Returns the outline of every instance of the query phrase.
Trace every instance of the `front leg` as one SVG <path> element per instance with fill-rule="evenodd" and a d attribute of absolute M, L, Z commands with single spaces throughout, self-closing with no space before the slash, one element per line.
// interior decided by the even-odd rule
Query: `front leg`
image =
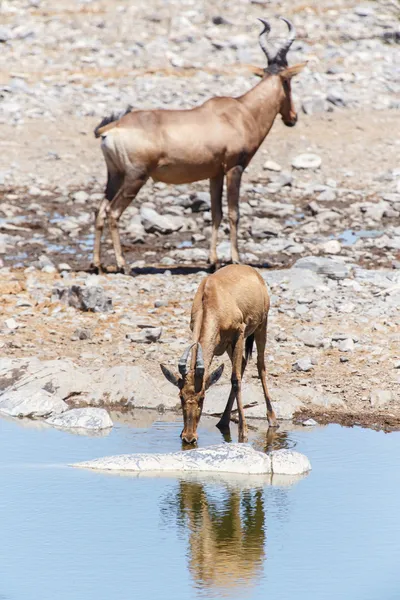
<path fill-rule="evenodd" d="M 215 177 L 210 179 L 210 192 L 211 204 L 212 226 L 211 240 L 209 262 L 212 268 L 217 268 L 217 254 L 216 250 L 218 231 L 222 218 L 222 204 L 223 182 L 224 176 L 223 172 Z"/>
<path fill-rule="evenodd" d="M 242 166 L 235 166 L 227 172 L 227 190 L 228 212 L 230 226 L 231 256 L 232 262 L 238 264 L 240 261 L 238 247 L 238 237 L 237 232 L 239 220 L 239 201 L 241 178 L 244 170 Z"/>
<path fill-rule="evenodd" d="M 248 431 L 243 409 L 242 396 L 242 369 L 244 345 L 244 336 L 245 326 L 243 325 L 241 329 L 233 351 L 232 366 L 232 376 L 231 380 L 233 389 L 235 390 L 237 402 L 239 421 L 239 431 L 238 442 L 247 442 L 247 435 Z"/>

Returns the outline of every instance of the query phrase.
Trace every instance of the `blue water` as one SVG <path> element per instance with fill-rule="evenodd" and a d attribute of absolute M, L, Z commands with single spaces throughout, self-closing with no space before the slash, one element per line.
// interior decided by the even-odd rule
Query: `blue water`
<path fill-rule="evenodd" d="M 332 426 L 282 433 L 275 445 L 294 446 L 310 458 L 314 470 L 306 477 L 290 487 L 269 484 L 243 487 L 225 482 L 188 481 L 171 478 L 142 478 L 113 475 L 70 468 L 69 463 L 116 453 L 179 450 L 180 423 L 156 423 L 146 429 L 117 425 L 108 436 L 83 437 L 48 428 L 26 427 L 19 422 L 0 419 L 0 599 L 5 600 L 98 600 L 218 598 L 297 600 L 397 600 L 400 596 L 400 500 L 400 434 Z M 217 429 L 202 427 L 200 431 L 200 446 L 222 441 Z M 267 446 L 265 434 L 253 434 L 252 442 L 258 449 Z"/>

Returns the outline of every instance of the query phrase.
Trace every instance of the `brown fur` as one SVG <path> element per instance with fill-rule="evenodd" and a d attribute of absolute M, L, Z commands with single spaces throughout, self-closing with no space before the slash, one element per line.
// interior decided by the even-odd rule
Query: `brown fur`
<path fill-rule="evenodd" d="M 107 166 L 109 180 L 118 181 L 113 199 L 106 198 L 100 202 L 96 218 L 96 233 L 93 263 L 96 268 L 101 268 L 100 254 L 101 238 L 106 216 L 109 224 L 118 267 L 122 270 L 125 266 L 118 230 L 118 219 L 149 178 L 169 184 L 184 184 L 206 179 L 210 180 L 212 227 L 210 261 L 214 266 L 217 262 L 216 248 L 218 230 L 222 217 L 222 194 L 224 177 L 226 181 L 231 238 L 232 262 L 239 263 L 237 232 L 239 217 L 239 193 L 242 174 L 270 130 L 276 117 L 280 113 L 285 124 L 292 127 L 298 119 L 292 102 L 290 79 L 304 68 L 303 64 L 285 68 L 277 67 L 263 73 L 263 80 L 241 97 L 216 97 L 195 108 L 188 110 L 132 110 L 117 121 L 102 123 L 95 129 L 102 139 L 102 149 Z"/>
<path fill-rule="evenodd" d="M 266 285 L 260 274 L 253 267 L 242 265 L 230 265 L 205 278 L 201 283 L 193 301 L 190 326 L 193 333 L 193 342 L 200 344 L 204 359 L 204 375 L 199 383 L 196 376 L 197 344 L 192 352 L 190 368 L 186 376 L 181 379 L 162 366 L 163 371 L 167 378 L 179 387 L 184 419 L 183 439 L 190 443 L 197 440 L 197 428 L 201 414 L 206 390 L 218 379 L 218 369 L 211 374 L 210 368 L 213 357 L 228 354 L 232 362 L 231 392 L 223 415 L 218 425 L 223 430 L 228 430 L 233 403 L 236 397 L 239 414 L 239 440 L 244 441 L 247 436 L 247 427 L 245 421 L 241 397 L 241 381 L 248 357 L 244 357 L 245 340 L 250 340 L 253 336 L 257 347 L 257 364 L 267 406 L 267 414 L 270 425 L 276 425 L 275 417 L 271 404 L 266 382 L 265 362 L 264 355 L 266 340 L 267 322 L 270 303 Z"/>

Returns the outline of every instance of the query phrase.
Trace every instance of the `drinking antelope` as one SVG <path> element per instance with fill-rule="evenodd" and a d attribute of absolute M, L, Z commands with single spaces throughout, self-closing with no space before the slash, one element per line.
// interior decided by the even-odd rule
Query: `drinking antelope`
<path fill-rule="evenodd" d="M 122 254 L 118 225 L 119 218 L 149 178 L 171 184 L 184 184 L 206 179 L 210 180 L 212 227 L 209 261 L 213 267 L 217 262 L 217 234 L 222 218 L 222 197 L 224 176 L 226 180 L 232 263 L 239 263 L 237 232 L 239 217 L 239 193 L 242 174 L 273 125 L 276 116 L 280 113 L 285 124 L 290 127 L 296 125 L 297 117 L 291 94 L 291 78 L 301 71 L 306 63 L 288 67 L 287 53 L 295 38 L 295 29 L 289 20 L 282 18 L 288 25 L 289 37 L 277 50 L 273 50 L 266 41 L 271 28 L 267 21 L 260 19 L 264 26 L 259 38 L 261 47 L 267 59 L 268 67 L 261 71 L 262 81 L 240 97 L 213 97 L 198 107 L 188 110 L 129 110 L 120 118 L 112 115 L 103 119 L 95 130 L 95 136 L 102 138 L 101 146 L 107 166 L 108 176 L 105 197 L 99 204 L 95 221 L 95 237 L 93 267 L 101 269 L 100 246 L 106 217 L 109 225 L 118 268 L 123 271 L 126 264 Z"/>
<path fill-rule="evenodd" d="M 247 441 L 247 431 L 242 402 L 241 381 L 248 360 L 251 355 L 254 340 L 257 348 L 257 365 L 267 407 L 267 417 L 270 426 L 276 426 L 276 421 L 267 386 L 264 352 L 266 344 L 267 322 L 270 301 L 264 280 L 254 268 L 244 265 L 229 265 L 206 277 L 201 283 L 196 293 L 192 306 L 190 327 L 193 333 L 193 343 L 184 353 L 178 363 L 180 376 L 161 364 L 162 371 L 166 379 L 178 387 L 183 413 L 184 426 L 181 436 L 186 443 L 193 443 L 197 441 L 197 428 L 201 416 L 206 390 L 220 379 L 223 371 L 223 364 L 211 372 L 210 368 L 213 357 L 223 355 L 226 351 L 232 361 L 231 391 L 223 414 L 217 426 L 223 431 L 229 430 L 230 417 L 233 404 L 236 397 L 239 416 L 239 441 Z M 187 364 L 191 352 L 191 358 L 189 370 Z"/>

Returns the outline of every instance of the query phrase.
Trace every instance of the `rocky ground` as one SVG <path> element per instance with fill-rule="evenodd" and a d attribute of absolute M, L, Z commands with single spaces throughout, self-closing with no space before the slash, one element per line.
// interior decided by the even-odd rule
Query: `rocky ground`
<path fill-rule="evenodd" d="M 399 2 L 265 2 L 257 0 L 232 3 L 200 1 L 131 3 L 102 1 L 56 2 L 15 0 L 1 3 L 0 45 L 4 59 L 0 68 L 1 123 L 0 184 L 0 389 L 16 383 L 9 373 L 35 373 L 53 359 L 67 359 L 85 374 L 113 367 L 140 368 L 159 391 L 151 406 L 175 407 L 175 391 L 162 381 L 158 362 L 174 364 L 190 338 L 188 327 L 191 300 L 204 273 L 191 270 L 205 269 L 210 233 L 210 205 L 207 182 L 173 187 L 148 183 L 121 220 L 122 242 L 135 277 L 110 274 L 95 277 L 88 273 L 93 243 L 93 211 L 103 192 L 106 168 L 92 129 L 105 114 L 130 104 L 136 107 L 191 107 L 213 95 L 238 95 L 257 82 L 250 67 L 264 65 L 258 42 L 257 16 L 270 17 L 277 35 L 284 35 L 284 25 L 273 18 L 278 13 L 294 19 L 299 35 L 290 52 L 290 63 L 309 60 L 307 69 L 293 82 L 294 94 L 300 118 L 296 128 L 286 129 L 279 119 L 245 174 L 241 199 L 240 247 L 244 262 L 260 266 L 272 293 L 268 361 L 271 385 L 281 416 L 311 415 L 321 421 L 360 422 L 374 427 L 398 428 L 400 420 L 400 170 L 398 165 L 400 117 L 398 66 Z M 247 374 L 248 417 L 264 416 L 254 363 Z M 218 411 L 227 391 L 228 374 L 223 383 L 209 392 L 210 413 Z M 221 227 L 219 257 L 229 261 L 228 222 Z M 69 388 L 60 399 L 77 405 L 89 395 Z M 112 266 L 114 259 L 108 239 L 104 248 L 105 262 Z M 27 366 L 34 356 L 42 362 Z M 156 264 L 159 272 L 146 274 Z M 313 164 L 303 156 L 312 153 Z M 186 266 L 185 275 L 174 273 Z M 82 288 L 69 294 L 72 285 Z"/>

